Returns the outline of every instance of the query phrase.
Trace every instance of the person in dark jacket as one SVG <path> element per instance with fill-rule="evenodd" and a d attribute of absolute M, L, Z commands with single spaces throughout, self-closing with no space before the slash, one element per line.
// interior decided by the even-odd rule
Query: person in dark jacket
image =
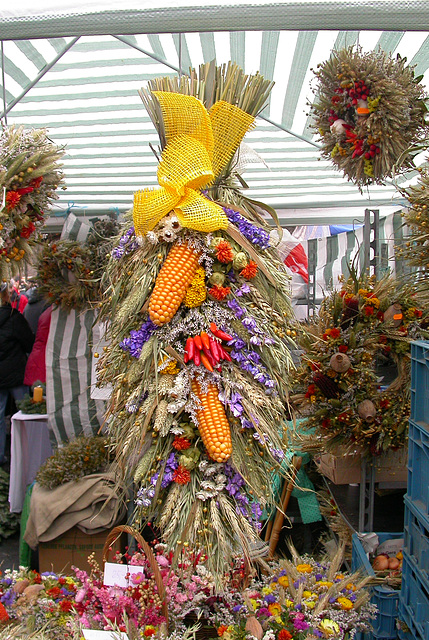
<path fill-rule="evenodd" d="M 23 383 L 27 357 L 33 346 L 34 340 L 34 335 L 22 314 L 11 306 L 8 284 L 3 282 L 0 286 L 0 465 L 5 462 L 6 425 L 5 418 L 6 407 L 9 394 L 16 400 L 21 400 L 29 390 Z"/>
<path fill-rule="evenodd" d="M 37 286 L 33 286 L 27 290 L 25 294 L 28 300 L 28 302 L 22 312 L 34 334 L 37 334 L 38 322 L 41 314 L 46 310 L 50 303 L 41 296 L 38 290 Z"/>

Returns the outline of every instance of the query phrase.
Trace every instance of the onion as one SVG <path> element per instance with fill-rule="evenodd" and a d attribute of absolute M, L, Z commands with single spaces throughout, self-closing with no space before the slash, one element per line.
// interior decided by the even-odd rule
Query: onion
<path fill-rule="evenodd" d="M 391 557 L 388 561 L 388 566 L 389 570 L 395 570 L 399 568 L 400 564 L 399 560 L 395 557 Z"/>
<path fill-rule="evenodd" d="M 384 555 L 378 555 L 374 560 L 372 566 L 375 571 L 384 571 L 388 569 L 389 567 L 389 559 Z"/>

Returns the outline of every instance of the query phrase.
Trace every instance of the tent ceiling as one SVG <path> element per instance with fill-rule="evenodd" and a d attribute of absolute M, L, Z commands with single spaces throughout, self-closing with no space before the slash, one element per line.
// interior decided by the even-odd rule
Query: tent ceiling
<path fill-rule="evenodd" d="M 346 213 L 346 207 L 375 208 L 386 205 L 400 207 L 402 202 L 392 185 L 374 186 L 362 194 L 326 161 L 321 160 L 307 113 L 311 93 L 312 68 L 327 58 L 333 48 L 359 43 L 366 51 L 377 47 L 406 57 L 429 86 L 429 2 L 357 2 L 343 4 L 344 12 L 359 5 L 361 12 L 379 11 L 380 6 L 395 8 L 413 5 L 416 28 L 426 25 L 427 31 L 406 31 L 408 21 L 394 31 L 291 29 L 234 31 L 238 21 L 231 23 L 229 31 L 191 31 L 197 22 L 192 23 L 186 33 L 163 33 L 169 23 L 160 18 L 160 27 L 156 33 L 153 26 L 144 33 L 120 34 L 115 29 L 103 35 L 79 35 L 93 29 L 89 18 L 85 28 L 73 32 L 72 26 L 61 32 L 64 37 L 39 37 L 38 27 L 50 24 L 49 18 L 28 14 L 25 26 L 13 10 L 0 9 L 0 32 L 2 36 L 4 97 L 7 122 L 48 128 L 51 138 L 66 147 L 64 163 L 68 191 L 60 192 L 55 214 L 59 220 L 70 207 L 79 215 L 93 215 L 112 210 L 124 211 L 132 205 L 132 192 L 147 186 L 156 186 L 156 159 L 150 147 L 158 144 L 157 135 L 137 93 L 148 79 L 161 75 L 174 75 L 216 58 L 218 65 L 233 59 L 249 73 L 259 71 L 276 82 L 269 103 L 259 119 L 256 128 L 246 136 L 246 143 L 260 156 L 259 161 L 249 163 L 244 174 L 251 197 L 262 200 L 278 210 L 284 224 L 298 224 L 301 209 L 342 208 L 335 221 L 356 218 L 356 209 Z M 268 8 L 288 7 L 292 18 L 297 5 L 317 11 L 324 7 L 328 16 L 337 2 L 262 3 L 259 25 L 264 22 Z M 241 13 L 237 3 L 219 7 L 219 12 L 233 7 L 242 25 L 249 7 L 246 2 Z M 178 3 L 165 1 L 159 8 L 171 17 Z M 12 38 L 13 30 L 19 23 L 31 39 Z M 98 12 L 99 33 L 113 25 Z M 195 14 L 208 16 L 205 5 L 200 3 L 200 13 L 191 7 Z M 98 3 L 86 3 L 87 13 Z M 182 26 L 178 17 L 175 30 Z M 84 18 L 83 11 L 74 18 Z"/>

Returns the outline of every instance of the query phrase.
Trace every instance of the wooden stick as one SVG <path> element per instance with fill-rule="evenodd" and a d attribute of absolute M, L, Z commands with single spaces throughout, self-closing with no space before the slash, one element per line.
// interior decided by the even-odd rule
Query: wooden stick
<path fill-rule="evenodd" d="M 277 511 L 271 528 L 269 540 L 269 559 L 272 559 L 279 540 L 280 532 L 283 526 L 284 519 L 285 515 L 295 483 L 296 476 L 302 464 L 302 457 L 298 456 L 293 456 L 292 463 L 293 468 L 291 472 L 291 478 L 288 483 L 284 483 L 280 507 L 277 507 Z"/>

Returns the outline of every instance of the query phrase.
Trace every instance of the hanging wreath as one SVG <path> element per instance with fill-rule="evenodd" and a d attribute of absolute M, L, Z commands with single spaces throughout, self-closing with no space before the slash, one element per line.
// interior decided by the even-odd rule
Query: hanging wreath
<path fill-rule="evenodd" d="M 46 245 L 43 249 L 38 267 L 37 277 L 40 294 L 50 302 L 63 309 L 82 309 L 98 304 L 100 297 L 100 281 L 108 255 L 113 245 L 113 240 L 119 229 L 119 225 L 112 219 L 96 220 L 84 244 L 69 240 L 62 240 Z"/>
<path fill-rule="evenodd" d="M 333 163 L 351 181 L 360 187 L 376 183 L 381 185 L 390 174 L 399 157 L 403 157 L 401 169 L 412 168 L 412 156 L 406 153 L 410 146 L 427 134 L 428 127 L 425 121 L 427 95 L 420 83 L 422 76 L 415 77 L 414 68 L 406 65 L 406 57 L 393 59 L 386 53 L 380 50 L 363 54 L 361 48 L 350 47 L 334 52 L 327 61 L 319 65 L 315 73 L 317 85 L 314 91 L 316 96 L 311 108 L 314 119 L 313 128 L 317 129 L 322 139 L 322 155 Z"/>
<path fill-rule="evenodd" d="M 32 261 L 32 246 L 38 241 L 40 229 L 44 224 L 47 212 L 53 200 L 58 198 L 55 192 L 64 179 L 58 161 L 65 151 L 50 141 L 44 129 L 26 130 L 22 126 L 17 128 L 13 127 L 2 128 L 0 132 L 0 277 L 6 280 L 18 272 L 20 263 Z"/>
<path fill-rule="evenodd" d="M 405 445 L 410 411 L 410 341 L 427 337 L 427 332 L 422 327 L 427 322 L 427 310 L 421 307 L 416 297 L 399 288 L 395 278 L 389 277 L 377 282 L 373 279 L 350 277 L 343 285 L 342 289 L 331 294 L 323 301 L 317 323 L 310 328 L 311 339 L 306 339 L 304 356 L 297 377 L 300 393 L 295 397 L 301 414 L 307 418 L 303 428 L 309 435 L 309 447 L 335 454 L 342 448 L 353 450 L 359 449 L 366 455 L 378 455 L 390 449 L 397 449 Z"/>

